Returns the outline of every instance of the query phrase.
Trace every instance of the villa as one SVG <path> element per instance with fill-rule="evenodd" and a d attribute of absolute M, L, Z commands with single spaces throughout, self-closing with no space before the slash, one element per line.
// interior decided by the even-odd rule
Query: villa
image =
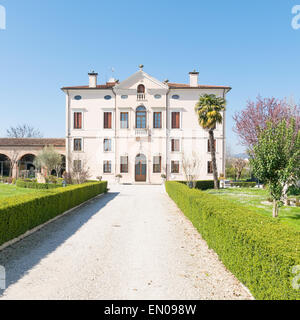
<path fill-rule="evenodd" d="M 93 180 L 100 176 L 109 182 L 115 182 L 118 175 L 122 177 L 122 183 L 142 183 L 157 184 L 162 183 L 163 179 L 172 180 L 186 180 L 184 164 L 195 158 L 199 164 L 197 175 L 197 179 L 212 180 L 212 167 L 208 132 L 199 126 L 197 116 L 194 109 L 200 95 L 207 94 L 214 94 L 224 98 L 231 88 L 227 86 L 198 85 L 199 72 L 189 72 L 189 84 L 170 83 L 168 80 L 161 82 L 143 71 L 143 65 L 139 70 L 121 83 L 113 78 L 104 84 L 98 84 L 98 74 L 94 72 L 89 73 L 89 85 L 83 86 L 63 87 L 63 91 L 66 95 L 66 137 L 67 169 L 87 167 Z M 223 117 L 223 123 L 217 126 L 215 131 L 217 164 L 219 173 L 225 173 L 225 111 Z"/>

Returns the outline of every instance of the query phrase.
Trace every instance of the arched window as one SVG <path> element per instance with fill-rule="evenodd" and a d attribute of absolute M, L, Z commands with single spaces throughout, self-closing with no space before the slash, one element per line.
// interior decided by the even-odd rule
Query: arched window
<path fill-rule="evenodd" d="M 141 106 L 136 109 L 136 128 L 139 129 L 146 129 L 147 117 L 146 108 L 143 106 Z"/>
<path fill-rule="evenodd" d="M 140 84 L 137 89 L 137 100 L 145 100 L 145 86 L 141 84 Z"/>
<path fill-rule="evenodd" d="M 141 84 L 140 84 L 137 89 L 137 93 L 141 94 L 145 94 L 145 86 Z"/>

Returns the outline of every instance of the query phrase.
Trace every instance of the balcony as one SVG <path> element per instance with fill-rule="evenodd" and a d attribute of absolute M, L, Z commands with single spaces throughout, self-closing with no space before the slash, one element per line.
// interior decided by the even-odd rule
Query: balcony
<path fill-rule="evenodd" d="M 148 129 L 135 129 L 135 135 L 138 137 L 145 137 L 149 135 L 150 135 L 150 130 Z"/>
<path fill-rule="evenodd" d="M 146 99 L 146 95 L 143 93 L 138 93 L 137 96 L 137 100 L 140 101 L 145 101 Z"/>

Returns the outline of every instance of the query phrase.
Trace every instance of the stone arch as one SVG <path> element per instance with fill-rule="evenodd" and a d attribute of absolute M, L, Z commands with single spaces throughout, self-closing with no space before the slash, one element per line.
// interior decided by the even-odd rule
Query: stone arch
<path fill-rule="evenodd" d="M 6 155 L 4 154 L 0 154 L 0 176 L 11 176 L 12 173 L 11 162 L 10 158 Z"/>

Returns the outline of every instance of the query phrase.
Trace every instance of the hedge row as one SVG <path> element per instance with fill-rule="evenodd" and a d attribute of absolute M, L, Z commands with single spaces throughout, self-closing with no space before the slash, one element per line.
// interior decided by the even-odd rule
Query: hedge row
<path fill-rule="evenodd" d="M 5 243 L 48 221 L 70 209 L 94 197 L 107 191 L 107 182 L 97 182 L 71 186 L 64 188 L 55 189 L 46 191 L 38 195 L 32 194 L 4 199 L 0 204 L 0 245 Z"/>
<path fill-rule="evenodd" d="M 196 180 L 196 184 L 195 188 L 201 190 L 215 189 L 214 188 L 214 181 L 212 180 L 198 180 L 197 182 Z M 185 181 L 177 181 L 184 184 L 187 184 L 187 182 Z"/>
<path fill-rule="evenodd" d="M 258 184 L 255 182 L 230 182 L 231 187 L 235 187 L 248 188 L 253 188 Z"/>
<path fill-rule="evenodd" d="M 174 182 L 166 182 L 166 189 L 170 197 L 175 201 L 178 206 L 191 221 L 211 248 L 217 253 L 224 264 L 238 279 L 248 287 L 256 299 L 300 299 L 300 290 L 293 289 L 292 282 L 298 276 L 292 273 L 292 267 L 300 265 L 300 231 L 271 218 L 259 214 L 240 205 L 233 204 L 228 200 L 193 189 L 192 190 L 182 184 Z"/>
<path fill-rule="evenodd" d="M 17 180 L 16 185 L 18 187 L 24 188 L 37 189 L 52 189 L 61 188 L 62 186 L 62 184 L 55 184 L 43 183 L 39 183 L 31 181 Z"/>

